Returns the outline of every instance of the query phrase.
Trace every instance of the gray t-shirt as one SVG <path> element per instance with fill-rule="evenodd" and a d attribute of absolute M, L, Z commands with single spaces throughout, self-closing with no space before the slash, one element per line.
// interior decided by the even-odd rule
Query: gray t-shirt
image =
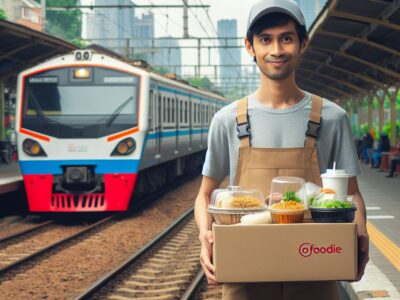
<path fill-rule="evenodd" d="M 273 109 L 264 105 L 256 99 L 254 93 L 248 96 L 248 111 L 251 135 L 251 146 L 259 148 L 283 148 L 304 147 L 306 129 L 311 109 L 311 95 L 306 92 L 304 97 L 301 101 L 287 109 Z M 337 169 L 345 169 L 348 174 L 355 176 L 360 174 L 360 169 L 349 119 L 345 111 L 333 102 L 323 99 L 322 117 L 321 126 L 316 144 L 321 174 L 326 172 L 327 168 L 332 168 L 335 160 Z M 240 141 L 237 136 L 236 121 L 237 100 L 224 107 L 215 114 L 210 126 L 208 141 L 208 148 L 202 174 L 220 181 L 224 180 L 226 176 L 230 175 L 230 185 L 234 184 L 236 172 Z"/>

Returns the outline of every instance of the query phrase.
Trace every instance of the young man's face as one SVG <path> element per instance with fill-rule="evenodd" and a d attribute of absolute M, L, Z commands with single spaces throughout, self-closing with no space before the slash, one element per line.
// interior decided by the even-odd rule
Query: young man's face
<path fill-rule="evenodd" d="M 282 80 L 288 77 L 293 73 L 297 66 L 299 58 L 304 51 L 307 41 L 304 41 L 301 46 L 294 21 L 290 20 L 286 25 L 278 26 L 266 29 L 265 29 L 258 35 L 254 35 L 253 42 L 253 46 L 247 39 L 245 40 L 246 48 L 250 55 L 256 58 L 257 64 L 263 74 L 273 80 Z"/>

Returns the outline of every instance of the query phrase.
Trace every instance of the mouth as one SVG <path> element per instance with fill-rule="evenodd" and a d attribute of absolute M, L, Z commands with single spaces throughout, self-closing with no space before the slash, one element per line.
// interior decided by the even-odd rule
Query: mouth
<path fill-rule="evenodd" d="M 275 61 L 271 61 L 267 60 L 266 62 L 269 64 L 271 64 L 273 66 L 280 66 L 286 63 L 288 60 Z"/>

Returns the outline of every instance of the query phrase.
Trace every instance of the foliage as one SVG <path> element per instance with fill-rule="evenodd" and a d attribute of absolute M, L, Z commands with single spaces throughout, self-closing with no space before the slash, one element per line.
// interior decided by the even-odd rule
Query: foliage
<path fill-rule="evenodd" d="M 391 139 L 391 126 L 390 121 L 389 121 L 385 123 L 382 130 L 383 132 L 384 133 L 388 135 L 389 139 Z M 399 136 L 400 132 L 400 120 L 396 120 L 396 127 L 395 136 Z"/>
<path fill-rule="evenodd" d="M 211 91 L 213 87 L 213 85 L 209 78 L 208 77 L 204 77 L 198 78 L 200 77 L 196 77 L 192 78 L 189 78 L 188 81 L 191 85 Z"/>
<path fill-rule="evenodd" d="M 50 34 L 54 35 L 69 41 L 76 41 L 81 36 L 82 18 L 82 12 L 78 9 L 70 9 L 72 10 L 60 11 L 46 10 L 46 31 Z M 47 7 L 63 5 L 79 5 L 79 0 L 46 0 L 46 5 Z"/>
<path fill-rule="evenodd" d="M 7 20 L 7 18 L 6 14 L 4 10 L 0 8 L 0 19 L 3 20 Z"/>
<path fill-rule="evenodd" d="M 86 43 L 80 38 L 76 38 L 72 40 L 71 39 L 71 43 L 72 43 L 78 47 L 78 48 L 83 49 L 87 47 L 87 43 Z"/>
<path fill-rule="evenodd" d="M 297 196 L 296 192 L 290 191 L 288 191 L 284 193 L 283 197 L 283 201 L 291 201 L 300 202 L 298 203 L 302 202 L 300 198 Z"/>

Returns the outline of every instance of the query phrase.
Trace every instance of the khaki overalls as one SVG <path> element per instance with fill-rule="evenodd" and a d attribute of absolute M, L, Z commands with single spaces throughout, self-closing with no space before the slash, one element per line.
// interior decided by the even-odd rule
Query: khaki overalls
<path fill-rule="evenodd" d="M 272 179 L 277 176 L 295 176 L 303 178 L 308 182 L 312 182 L 320 186 L 322 185 L 321 181 L 317 150 L 315 146 L 315 138 L 317 137 L 320 123 L 322 106 L 322 99 L 316 96 L 312 96 L 312 106 L 304 148 L 255 148 L 250 146 L 250 128 L 247 109 L 247 98 L 242 99 L 238 102 L 237 113 L 237 128 L 239 133 L 240 145 L 237 171 L 236 173 L 235 184 L 247 188 L 255 188 L 261 190 L 265 195 L 269 195 L 270 191 L 270 184 Z M 223 299 L 250 300 L 266 299 L 277 300 L 335 300 L 340 299 L 338 292 L 338 283 L 335 281 L 323 281 L 319 282 L 281 282 L 234 284 L 223 284 Z"/>

